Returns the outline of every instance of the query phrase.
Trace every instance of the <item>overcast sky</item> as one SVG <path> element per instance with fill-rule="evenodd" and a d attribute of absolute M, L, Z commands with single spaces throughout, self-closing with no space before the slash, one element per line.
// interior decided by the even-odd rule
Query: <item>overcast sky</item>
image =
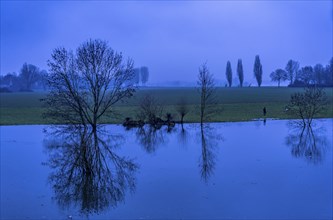
<path fill-rule="evenodd" d="M 331 1 L 216 1 L 209 2 L 203 1 L 166 1 L 162 2 L 120 1 L 83 2 L 77 1 L 70 2 L 56 1 L 1 1 L 1 75 L 10 72 L 18 72 L 24 62 L 31 63 L 43 69 L 48 69 L 46 62 L 50 57 L 52 50 L 59 46 L 64 46 L 69 49 L 76 49 L 79 44 L 91 38 L 97 38 L 108 41 L 110 46 L 114 49 L 133 59 L 136 66 L 148 66 L 150 73 L 149 82 L 180 81 L 196 81 L 199 65 L 206 61 L 210 70 L 214 75 L 216 79 L 226 81 L 225 72 L 227 60 L 231 61 L 234 76 L 236 76 L 237 59 L 242 58 L 244 67 L 245 81 L 255 84 L 255 80 L 253 76 L 253 66 L 255 54 L 260 56 L 263 67 L 264 81 L 263 85 L 269 83 L 269 74 L 277 68 L 284 68 L 287 62 L 291 58 L 300 62 L 301 66 L 319 63 L 326 65 L 332 56 L 332 37 L 333 13 Z"/>

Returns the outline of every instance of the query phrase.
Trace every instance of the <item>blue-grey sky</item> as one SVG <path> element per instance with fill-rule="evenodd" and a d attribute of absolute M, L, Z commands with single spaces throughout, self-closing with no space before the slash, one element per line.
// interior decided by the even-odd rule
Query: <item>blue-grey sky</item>
<path fill-rule="evenodd" d="M 300 62 L 301 66 L 321 63 L 326 65 L 332 56 L 332 25 L 333 21 L 331 1 L 184 1 L 98 1 L 73 1 L 69 2 L 59 1 L 1 1 L 1 75 L 10 72 L 18 72 L 24 62 L 31 63 L 47 70 L 47 62 L 53 49 L 59 46 L 74 49 L 81 43 L 91 38 L 97 38 L 108 41 L 111 47 L 134 60 L 136 66 L 148 66 L 150 71 L 150 83 L 169 81 L 196 81 L 199 65 L 206 61 L 210 70 L 214 75 L 216 79 L 225 81 L 225 72 L 227 60 L 231 61 L 234 76 L 236 76 L 237 59 L 242 57 L 245 74 L 245 81 L 254 84 L 253 70 L 254 56 L 259 54 L 263 65 L 264 79 L 263 85 L 269 84 L 269 74 L 277 68 L 284 68 L 287 61 L 291 58 Z"/>

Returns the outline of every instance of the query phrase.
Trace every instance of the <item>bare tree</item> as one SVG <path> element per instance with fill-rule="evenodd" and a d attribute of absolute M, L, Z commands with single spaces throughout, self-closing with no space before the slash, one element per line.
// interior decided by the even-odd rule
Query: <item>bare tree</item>
<path fill-rule="evenodd" d="M 240 87 L 243 87 L 244 75 L 242 61 L 241 59 L 238 59 L 237 68 L 237 72 L 240 84 Z"/>
<path fill-rule="evenodd" d="M 15 72 L 11 72 L 13 73 L 8 73 L 2 77 L 0 84 L 3 86 L 4 86 L 2 91 L 17 91 L 21 89 L 20 79 Z M 6 88 L 8 89 L 5 89 Z"/>
<path fill-rule="evenodd" d="M 31 64 L 24 63 L 21 69 L 19 77 L 22 85 L 22 87 L 21 89 L 25 91 L 31 91 L 33 84 L 39 80 L 40 76 L 40 72 L 39 68 Z"/>
<path fill-rule="evenodd" d="M 327 98 L 326 94 L 322 88 L 316 87 L 312 86 L 314 87 L 306 87 L 304 92 L 300 93 L 298 92 L 292 95 L 289 103 L 286 108 L 288 114 L 295 116 L 302 119 L 303 125 L 311 125 L 311 123 L 314 117 L 325 110 L 327 105 Z"/>
<path fill-rule="evenodd" d="M 112 116 L 114 104 L 127 98 L 132 96 L 135 91 L 133 84 L 127 83 L 132 81 L 133 77 L 133 63 L 130 59 L 124 64 L 122 54 L 116 52 L 108 46 L 107 42 L 99 40 L 90 40 L 80 45 L 75 53 L 64 48 L 58 48 L 53 51 L 51 60 L 48 61 L 50 71 L 47 80 L 48 85 L 51 91 L 45 100 L 44 100 L 49 110 L 43 115 L 49 119 L 53 119 L 55 123 L 78 124 L 91 125 L 95 131 L 98 124 L 103 116 Z"/>
<path fill-rule="evenodd" d="M 44 89 L 42 90 L 46 90 L 47 86 L 47 84 L 48 72 L 46 70 L 42 70 L 40 73 L 40 81 L 41 87 Z"/>
<path fill-rule="evenodd" d="M 141 81 L 144 86 L 147 82 L 149 77 L 149 74 L 148 67 L 144 66 L 143 67 L 142 66 L 140 70 L 141 76 Z"/>
<path fill-rule="evenodd" d="M 187 105 L 186 101 L 183 97 L 179 102 L 177 107 L 176 110 L 180 116 L 181 120 L 181 122 L 180 120 L 181 124 L 183 124 L 183 120 L 185 116 L 189 111 L 189 109 Z"/>
<path fill-rule="evenodd" d="M 285 69 L 287 72 L 287 77 L 290 82 L 290 86 L 291 85 L 293 84 L 296 77 L 296 73 L 298 72 L 299 66 L 299 62 L 293 60 L 289 60 L 285 68 Z"/>
<path fill-rule="evenodd" d="M 271 80 L 277 82 L 278 82 L 278 87 L 280 87 L 280 83 L 281 81 L 285 81 L 287 78 L 287 72 L 285 70 L 281 69 L 278 69 L 276 70 L 270 74 Z"/>
<path fill-rule="evenodd" d="M 315 79 L 313 70 L 312 66 L 304 66 L 306 67 L 302 67 L 299 72 L 298 71 L 299 80 L 303 82 L 305 86 L 308 86 L 312 84 L 315 84 Z"/>
<path fill-rule="evenodd" d="M 316 64 L 313 68 L 314 76 L 315 80 L 314 81 L 316 85 L 322 85 L 324 80 L 325 74 L 325 69 L 323 65 L 321 64 Z"/>
<path fill-rule="evenodd" d="M 133 77 L 133 81 L 132 79 L 133 83 L 133 84 L 138 85 L 139 85 L 140 81 L 141 68 L 140 70 L 140 68 L 134 68 L 133 71 L 134 72 Z"/>
<path fill-rule="evenodd" d="M 226 76 L 228 83 L 229 87 L 233 86 L 232 85 L 232 71 L 230 61 L 227 62 L 226 71 Z"/>
<path fill-rule="evenodd" d="M 198 79 L 197 83 L 199 87 L 200 99 L 200 122 L 202 126 L 204 122 L 208 117 L 209 117 L 209 115 L 213 113 L 211 110 L 213 104 L 215 104 L 215 81 L 212 74 L 211 75 L 209 71 L 206 62 L 199 67 L 199 70 Z"/>
<path fill-rule="evenodd" d="M 139 112 L 137 116 L 140 120 L 145 121 L 151 124 L 151 125 L 155 125 L 157 122 L 158 118 L 159 118 L 162 116 L 163 112 L 163 107 L 153 96 L 147 95 L 143 97 L 140 102 L 140 106 Z"/>
<path fill-rule="evenodd" d="M 330 86 L 333 87 L 333 56 L 330 60 L 328 65 L 326 65 L 325 70 L 326 74 L 325 72 L 325 84 L 326 86 Z"/>

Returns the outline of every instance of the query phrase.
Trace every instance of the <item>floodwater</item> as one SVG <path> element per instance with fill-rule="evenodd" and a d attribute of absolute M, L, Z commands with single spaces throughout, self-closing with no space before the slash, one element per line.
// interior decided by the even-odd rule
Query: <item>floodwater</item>
<path fill-rule="evenodd" d="M 97 133 L 64 127 L 56 131 L 46 126 L 0 126 L 1 136 L 1 219 L 159 219 L 283 219 L 332 219 L 332 119 L 320 119 L 310 128 L 298 127 L 285 120 L 275 120 L 227 123 L 211 123 L 202 128 L 197 124 L 188 124 L 170 129 L 163 127 L 158 130 L 150 128 L 125 130 L 122 126 L 107 125 Z"/>

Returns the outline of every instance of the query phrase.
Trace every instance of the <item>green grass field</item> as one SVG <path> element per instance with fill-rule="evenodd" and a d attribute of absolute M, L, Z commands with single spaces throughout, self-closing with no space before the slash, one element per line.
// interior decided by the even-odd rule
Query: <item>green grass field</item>
<path fill-rule="evenodd" d="M 267 118 L 277 118 L 282 119 L 291 118 L 284 111 L 285 107 L 289 100 L 292 93 L 303 91 L 303 88 L 270 87 L 254 88 L 256 87 L 246 88 L 217 88 L 216 95 L 217 104 L 214 113 L 209 121 L 213 122 L 234 121 L 246 121 L 263 117 L 262 112 L 263 107 L 267 108 Z M 185 122 L 199 122 L 199 94 L 195 88 L 140 88 L 133 97 L 124 103 L 117 104 L 114 109 L 119 115 L 114 118 L 104 118 L 102 123 L 122 123 L 125 117 L 130 117 L 135 118 L 140 99 L 148 94 L 153 96 L 164 105 L 164 113 L 170 112 L 174 115 L 175 120 L 179 119 L 176 110 L 177 105 L 180 99 L 184 98 L 191 110 L 185 118 Z M 32 93 L 4 93 L 0 94 L 0 125 L 6 125 L 29 124 L 49 124 L 47 120 L 42 118 L 43 108 L 40 99 L 45 97 L 46 93 L 40 92 Z M 332 110 L 333 106 L 333 88 L 326 88 L 325 91 L 328 97 L 329 103 L 327 111 L 317 116 L 320 118 L 332 118 L 333 114 Z"/>

